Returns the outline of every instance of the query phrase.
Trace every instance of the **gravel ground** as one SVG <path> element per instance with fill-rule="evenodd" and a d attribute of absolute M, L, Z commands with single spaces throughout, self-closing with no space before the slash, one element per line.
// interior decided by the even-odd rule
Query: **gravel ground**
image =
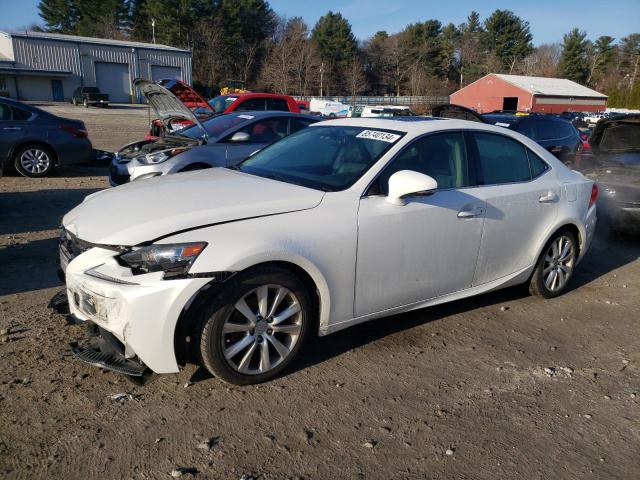
<path fill-rule="evenodd" d="M 46 309 L 47 300 L 62 287 L 56 276 L 57 229 L 61 216 L 91 192 L 107 187 L 105 167 L 61 168 L 53 178 L 35 180 L 12 176 L 0 180 L 0 478 L 46 478 L 165 479 L 173 476 L 220 479 L 431 478 L 640 479 L 640 259 L 639 238 L 615 238 L 602 231 L 573 279 L 571 292 L 546 302 L 513 288 L 442 306 L 378 320 L 311 342 L 293 369 L 275 381 L 254 387 L 230 387 L 191 365 L 174 375 L 157 376 L 145 386 L 137 386 L 120 376 L 84 365 L 71 358 L 68 345 L 82 335 L 81 327 L 66 325 L 65 318 Z M 59 114 L 84 119 L 96 148 L 111 149 L 142 136 L 148 122 L 145 108 L 82 109 L 63 105 L 47 107 Z"/>

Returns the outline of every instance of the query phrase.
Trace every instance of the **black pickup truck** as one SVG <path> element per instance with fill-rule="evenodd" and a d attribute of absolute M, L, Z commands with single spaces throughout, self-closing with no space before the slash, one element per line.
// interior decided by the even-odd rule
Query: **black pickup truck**
<path fill-rule="evenodd" d="M 107 108 L 109 104 L 109 98 L 108 94 L 101 93 L 97 87 L 79 87 L 73 92 L 72 99 L 73 105 L 83 105 L 87 108 L 91 105 L 100 106 L 104 108 Z"/>

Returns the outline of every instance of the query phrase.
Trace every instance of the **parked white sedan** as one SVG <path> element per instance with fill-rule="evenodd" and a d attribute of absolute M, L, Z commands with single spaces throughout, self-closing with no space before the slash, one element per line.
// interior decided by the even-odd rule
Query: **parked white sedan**
<path fill-rule="evenodd" d="M 317 123 L 261 151 L 235 167 L 179 174 L 131 184 L 93 194 L 64 217 L 60 254 L 72 314 L 98 329 L 93 342 L 74 348 L 81 360 L 132 375 L 142 375 L 147 367 L 157 373 L 177 372 L 181 363 L 194 359 L 222 380 L 242 385 L 268 380 L 282 371 L 301 350 L 306 338 L 316 334 L 325 335 L 368 320 L 446 302 L 529 281 L 531 292 L 547 298 L 562 294 L 588 248 L 595 229 L 597 187 L 584 176 L 567 168 L 538 144 L 517 133 L 502 128 L 467 121 L 408 117 L 404 119 L 346 119 Z"/>

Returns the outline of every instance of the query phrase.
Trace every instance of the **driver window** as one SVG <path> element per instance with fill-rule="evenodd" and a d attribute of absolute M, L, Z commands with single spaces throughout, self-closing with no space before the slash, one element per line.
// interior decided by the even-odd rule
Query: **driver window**
<path fill-rule="evenodd" d="M 258 121 L 246 126 L 233 133 L 242 132 L 247 132 L 250 136 L 248 143 L 271 143 L 281 139 L 287 136 L 287 132 L 288 118 L 276 117 L 273 117 Z M 229 141 L 233 134 L 232 134 L 224 141 Z"/>
<path fill-rule="evenodd" d="M 410 170 L 419 172 L 430 176 L 438 182 L 438 189 L 463 188 L 474 184 L 473 176 L 467 158 L 465 140 L 462 132 L 447 132 L 438 134 L 428 135 L 416 140 L 402 151 L 382 172 L 369 190 L 368 195 L 386 195 L 388 191 L 388 180 L 395 173 L 402 170 Z"/>

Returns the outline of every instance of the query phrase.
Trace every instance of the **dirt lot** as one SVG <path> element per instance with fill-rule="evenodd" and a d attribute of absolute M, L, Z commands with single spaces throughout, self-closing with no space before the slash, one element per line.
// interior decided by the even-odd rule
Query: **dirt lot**
<path fill-rule="evenodd" d="M 105 167 L 62 168 L 52 179 L 0 178 L 0 329 L 7 334 L 0 337 L 0 478 L 121 479 L 165 479 L 177 466 L 197 469 L 196 478 L 229 479 L 247 478 L 280 479 L 379 478 L 640 479 L 640 242 L 638 238 L 612 238 L 602 231 L 578 271 L 570 292 L 550 302 L 530 297 L 517 288 L 365 324 L 311 343 L 294 369 L 276 381 L 255 387 L 229 387 L 191 365 L 176 375 L 159 376 L 142 388 L 119 376 L 80 364 L 69 355 L 69 344 L 83 334 L 79 326 L 67 326 L 63 316 L 49 312 L 45 304 L 62 287 L 56 276 L 57 228 L 62 215 L 86 195 L 107 186 Z M 110 150 L 145 133 L 147 110 L 130 108 L 104 110 L 55 106 L 54 111 L 85 120 L 95 146 Z M 111 398 L 117 393 L 131 394 L 118 401 Z"/>

